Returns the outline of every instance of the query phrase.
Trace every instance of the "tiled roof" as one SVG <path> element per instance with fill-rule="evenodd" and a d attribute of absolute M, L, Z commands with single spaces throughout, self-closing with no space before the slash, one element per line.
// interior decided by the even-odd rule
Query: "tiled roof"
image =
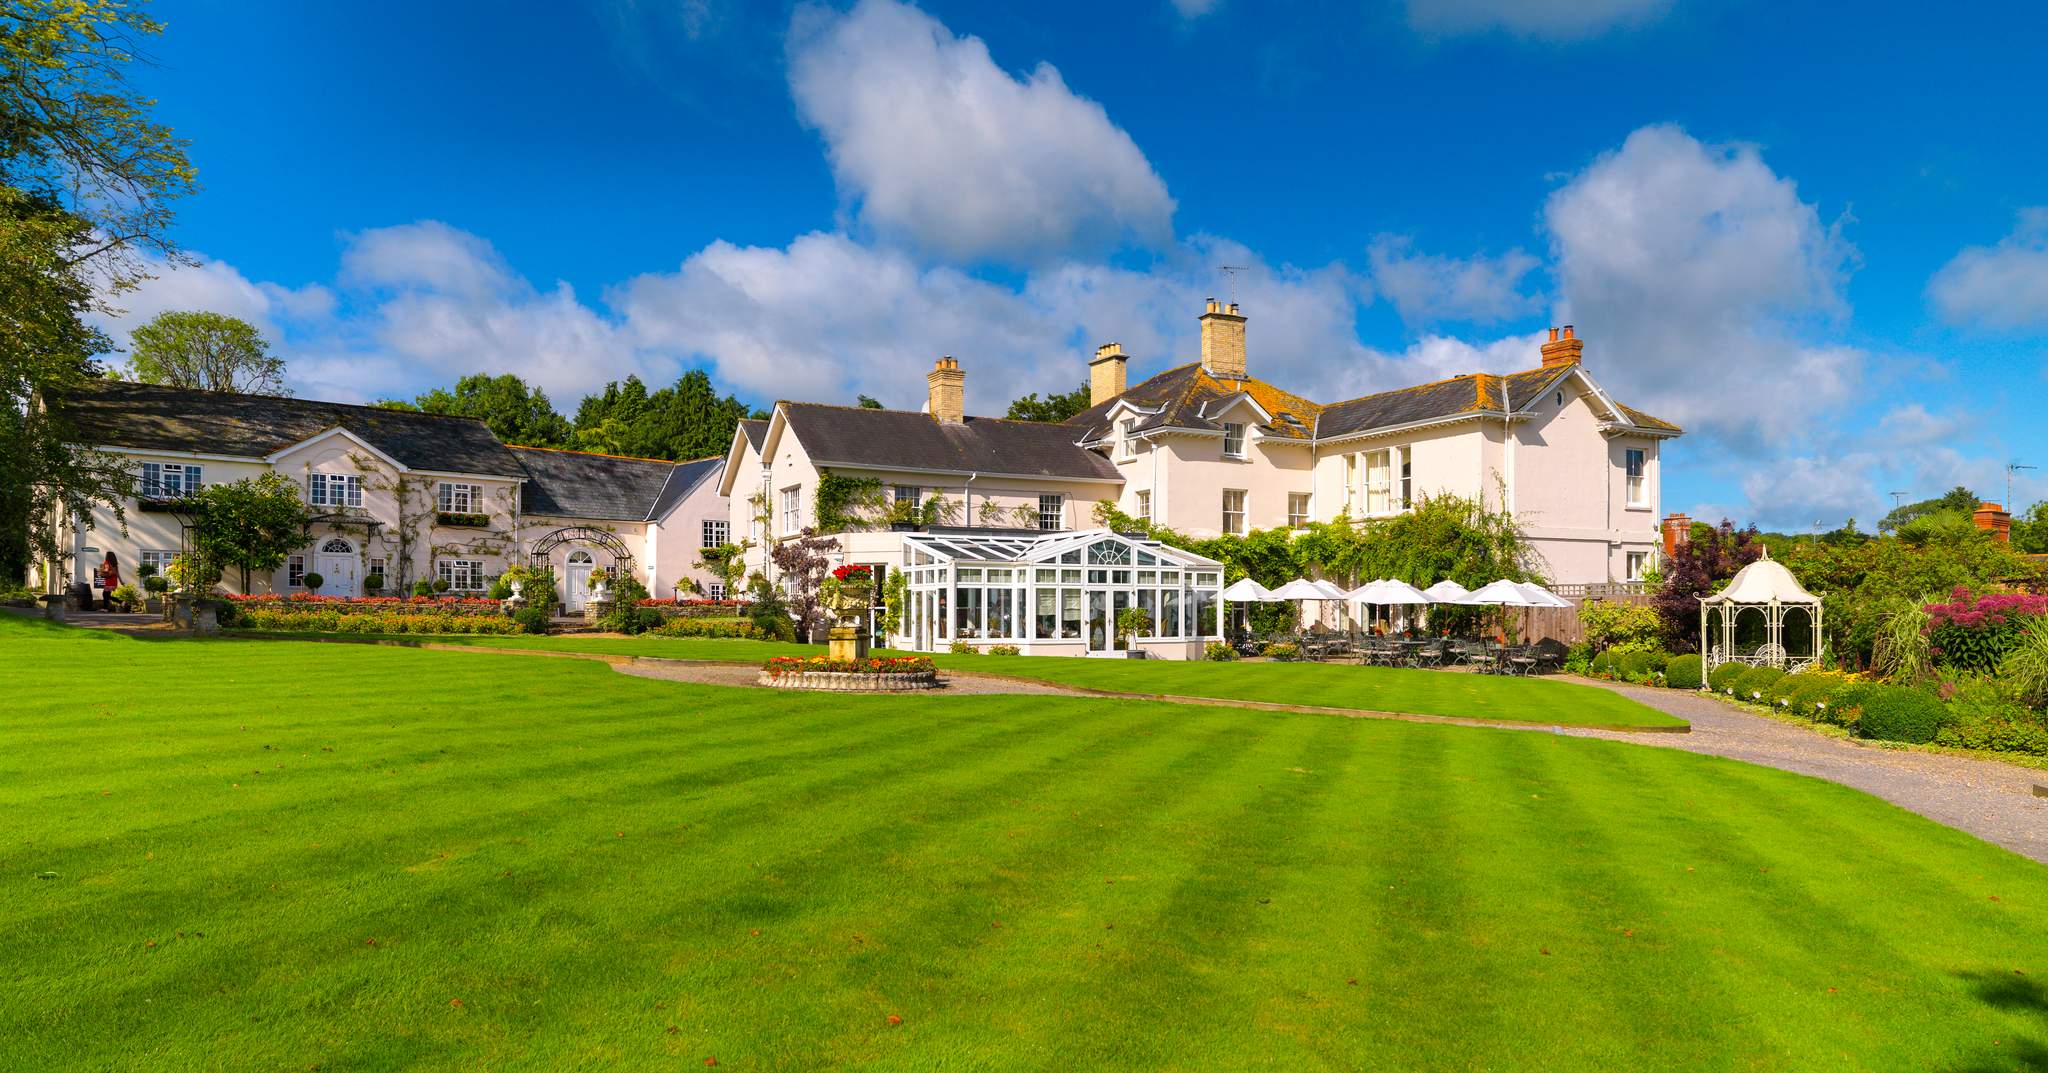
<path fill-rule="evenodd" d="M 678 464 L 664 461 L 530 447 L 512 447 L 530 479 L 521 489 L 523 513 L 603 520 L 642 521 L 649 518 Z"/>
<path fill-rule="evenodd" d="M 1249 396 L 1275 418 L 1259 428 L 1265 435 L 1282 439 L 1323 440 L 1366 433 L 1370 431 L 1502 410 L 1504 399 L 1519 408 L 1569 374 L 1570 367 L 1541 368 L 1508 374 L 1470 374 L 1325 405 L 1294 395 L 1257 379 L 1218 381 L 1193 364 L 1172 368 L 1134 386 L 1121 395 L 1070 418 L 1067 424 L 1082 427 L 1084 440 L 1093 441 L 1108 433 L 1106 415 L 1121 400 L 1160 412 L 1140 419 L 1135 431 L 1167 427 L 1221 432 L 1221 425 L 1210 416 L 1218 408 L 1204 405 L 1241 393 Z M 1677 433 L 1679 427 L 1617 403 L 1627 421 L 1655 431 Z M 1300 426 L 1284 419 L 1294 415 Z"/>
<path fill-rule="evenodd" d="M 719 456 L 677 463 L 671 470 L 664 486 L 648 514 L 649 520 L 661 519 L 705 480 L 714 478 L 723 466 L 723 457 Z"/>
<path fill-rule="evenodd" d="M 1106 415 L 1118 400 L 1161 411 L 1138 421 L 1138 431 L 1166 427 L 1221 431 L 1222 425 L 1214 416 L 1222 408 L 1212 405 L 1242 394 L 1248 397 L 1273 418 L 1269 423 L 1258 426 L 1265 435 L 1283 439 L 1309 440 L 1320 407 L 1311 401 L 1255 378 L 1220 380 L 1209 375 L 1198 363 L 1172 368 L 1126 390 L 1121 396 L 1082 412 L 1065 423 L 1085 428 L 1085 439 L 1092 440 L 1108 433 Z"/>
<path fill-rule="evenodd" d="M 96 446 L 261 458 L 339 426 L 409 468 L 514 477 L 522 473 L 519 462 L 479 419 L 290 398 L 209 391 L 100 379 L 53 403 L 53 410 L 70 421 L 80 442 Z"/>
<path fill-rule="evenodd" d="M 1119 478 L 1115 466 L 1094 452 L 1077 446 L 1076 430 L 1068 425 L 974 417 L 957 424 L 942 422 L 922 412 L 784 402 L 779 405 L 807 455 L 816 464 L 1057 478 L 1113 480 Z"/>

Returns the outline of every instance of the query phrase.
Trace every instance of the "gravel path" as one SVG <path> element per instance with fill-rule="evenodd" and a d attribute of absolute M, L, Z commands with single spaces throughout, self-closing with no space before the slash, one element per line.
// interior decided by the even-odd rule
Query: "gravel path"
<path fill-rule="evenodd" d="M 2038 861 L 2048 863 L 2048 799 L 2034 796 L 2034 785 L 2048 785 L 2048 772 L 1987 760 L 1913 750 L 1886 749 L 1855 741 L 1829 737 L 1801 726 L 1746 712 L 1711 697 L 1687 692 L 1589 681 L 1691 722 L 1692 733 L 1680 735 L 1641 735 L 1563 728 L 1564 733 L 1716 755 L 1830 780 L 1865 792 Z"/>

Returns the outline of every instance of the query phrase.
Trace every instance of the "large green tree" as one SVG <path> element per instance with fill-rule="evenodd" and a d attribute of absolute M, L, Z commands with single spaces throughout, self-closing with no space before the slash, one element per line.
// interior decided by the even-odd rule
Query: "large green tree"
<path fill-rule="evenodd" d="M 304 547 L 310 516 L 297 484 L 278 473 L 265 473 L 255 477 L 206 487 L 191 498 L 192 526 L 190 533 L 193 549 L 215 568 L 239 567 L 242 592 L 248 593 L 250 574 L 274 572 L 294 550 Z"/>
<path fill-rule="evenodd" d="M 239 318 L 210 311 L 165 311 L 132 331 L 128 373 L 139 382 L 222 392 L 267 395 L 288 395 L 284 382 L 285 361 L 270 353 L 267 341 L 255 326 Z"/>
<path fill-rule="evenodd" d="M 1035 393 L 1028 394 L 1011 402 L 1007 415 L 1007 419 L 1054 423 L 1061 422 L 1090 408 L 1091 386 L 1085 382 L 1074 390 L 1063 393 L 1049 393 L 1042 399 Z"/>
<path fill-rule="evenodd" d="M 88 314 L 112 311 L 104 295 L 125 290 L 144 278 L 149 256 L 174 260 L 180 256 L 169 235 L 172 201 L 193 189 L 194 175 L 182 141 L 150 116 L 151 103 L 128 83 L 126 74 L 140 44 L 161 29 L 134 4 L 115 0 L 7 0 L 0 4 L 0 535 L 0 576 L 19 578 L 31 553 L 43 556 L 55 574 L 63 572 L 51 520 L 60 513 L 84 513 L 97 503 L 117 508 L 130 476 L 106 456 L 76 446 L 58 405 L 66 394 L 101 373 L 94 357 L 111 349 L 110 340 L 84 323 Z"/>
<path fill-rule="evenodd" d="M 1878 524 L 1877 529 L 1882 535 L 1896 532 L 1918 519 L 1932 515 L 1960 513 L 1966 517 L 1974 511 L 1981 502 L 1975 492 L 1964 486 L 1959 485 L 1939 497 L 1900 505 L 1887 514 Z"/>
<path fill-rule="evenodd" d="M 412 401 L 382 400 L 376 404 L 385 408 L 481 418 L 501 441 L 514 444 L 545 447 L 566 447 L 572 443 L 574 430 L 569 421 L 556 411 L 546 393 L 512 374 L 489 375 L 480 373 L 461 377 L 452 389 L 436 388 L 418 395 Z"/>
<path fill-rule="evenodd" d="M 673 460 L 700 458 L 724 453 L 740 420 L 750 417 L 750 408 L 733 395 L 719 396 L 706 372 L 692 370 L 680 376 L 674 384 L 650 393 L 636 376 L 608 384 L 603 392 L 585 397 L 577 412 L 575 441 L 578 448 L 606 453 Z"/>

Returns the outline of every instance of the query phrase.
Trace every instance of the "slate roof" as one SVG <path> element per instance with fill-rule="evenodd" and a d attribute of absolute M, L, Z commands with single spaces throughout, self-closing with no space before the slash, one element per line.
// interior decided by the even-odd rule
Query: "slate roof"
<path fill-rule="evenodd" d="M 770 423 L 765 420 L 757 420 L 747 419 L 739 421 L 739 426 L 756 452 L 761 450 Z"/>
<path fill-rule="evenodd" d="M 998 475 L 1099 480 L 1119 480 L 1117 468 L 1099 454 L 1078 446 L 1076 430 L 1068 425 L 969 416 L 962 424 L 943 423 L 922 412 L 786 402 L 779 404 L 799 442 L 814 464 L 890 469 L 931 470 Z"/>
<path fill-rule="evenodd" d="M 1222 411 L 1224 401 L 1240 394 L 1248 396 L 1273 418 L 1258 428 L 1267 436 L 1305 441 L 1310 440 L 1320 405 L 1258 379 L 1219 380 L 1211 376 L 1197 363 L 1172 368 L 1126 390 L 1121 396 L 1082 412 L 1065 423 L 1084 427 L 1086 440 L 1096 440 L 1111 431 L 1105 417 L 1119 399 L 1161 412 L 1140 419 L 1136 431 L 1165 427 L 1186 428 L 1222 432 L 1222 424 L 1214 415 Z"/>
<path fill-rule="evenodd" d="M 673 466 L 661 491 L 647 515 L 648 520 L 656 520 L 667 514 L 705 480 L 714 478 L 723 466 L 723 456 L 679 462 Z"/>
<path fill-rule="evenodd" d="M 530 447 L 511 447 L 531 479 L 521 488 L 523 513 L 603 520 L 643 521 L 649 518 L 678 464 L 664 461 Z"/>
<path fill-rule="evenodd" d="M 53 409 L 73 424 L 78 441 L 97 446 L 262 457 L 340 426 L 409 468 L 513 477 L 523 472 L 518 461 L 481 420 L 310 400 L 209 391 L 98 379 L 53 404 Z"/>
<path fill-rule="evenodd" d="M 1238 393 L 1248 395 L 1274 418 L 1258 427 L 1264 435 L 1285 440 L 1326 440 L 1388 428 L 1501 410 L 1504 398 L 1519 408 L 1569 374 L 1569 367 L 1540 368 L 1508 374 L 1470 374 L 1325 405 L 1289 393 L 1257 379 L 1217 380 L 1193 364 L 1171 368 L 1068 420 L 1068 426 L 1080 426 L 1083 440 L 1090 443 L 1108 434 L 1107 413 L 1122 399 L 1160 412 L 1140 419 L 1135 431 L 1169 427 L 1221 432 L 1221 425 L 1212 415 L 1223 409 L 1218 404 Z M 1628 421 L 1646 429 L 1675 434 L 1681 431 L 1676 425 L 1616 403 Z"/>

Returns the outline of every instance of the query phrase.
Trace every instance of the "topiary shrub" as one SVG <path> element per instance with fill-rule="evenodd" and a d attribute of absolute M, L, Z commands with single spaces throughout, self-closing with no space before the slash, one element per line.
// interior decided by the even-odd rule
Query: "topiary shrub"
<path fill-rule="evenodd" d="M 1941 728 L 1945 712 L 1941 702 L 1931 694 L 1911 687 L 1887 686 L 1875 689 L 1862 699 L 1858 733 L 1867 739 L 1922 744 L 1934 741 Z"/>
<path fill-rule="evenodd" d="M 547 634 L 550 626 L 550 617 L 546 609 L 532 606 L 522 608 L 513 615 L 513 619 L 523 633 L 537 635 Z"/>
<path fill-rule="evenodd" d="M 1772 685 L 1764 690 L 1764 701 L 1776 707 L 1791 708 L 1794 695 L 1804 682 L 1811 680 L 1812 675 L 1801 673 L 1788 673 L 1781 677 Z"/>
<path fill-rule="evenodd" d="M 1738 663 L 1724 663 L 1714 668 L 1709 677 L 1709 685 L 1716 692 L 1729 694 L 1733 691 L 1736 679 L 1750 669 L 1747 665 Z"/>
<path fill-rule="evenodd" d="M 1701 687 L 1703 661 L 1701 656 L 1694 654 L 1686 654 L 1673 657 L 1668 661 L 1665 671 L 1667 684 L 1675 688 L 1696 689 Z"/>
<path fill-rule="evenodd" d="M 433 582 L 423 579 L 415 582 L 411 589 L 412 595 L 419 597 L 432 597 L 435 591 Z"/>
<path fill-rule="evenodd" d="M 1734 693 L 1737 699 L 1747 701 L 1757 701 L 1785 675 L 1781 669 L 1766 666 L 1750 667 L 1737 676 L 1733 684 Z"/>
<path fill-rule="evenodd" d="M 1833 694 L 1836 687 L 1836 681 L 1825 675 L 1814 673 L 1804 673 L 1788 676 L 1780 685 L 1779 690 L 1788 702 L 1786 706 L 1797 714 L 1815 716 Z"/>
<path fill-rule="evenodd" d="M 1833 685 L 1825 699 L 1815 700 L 1816 718 L 1821 721 L 1846 727 L 1855 726 L 1860 718 L 1862 703 L 1875 687 L 1870 682 L 1852 680 Z"/>
<path fill-rule="evenodd" d="M 1603 650 L 1592 657 L 1589 667 L 1592 674 L 1598 677 L 1605 677 L 1615 673 L 1615 657 L 1611 652 Z"/>

